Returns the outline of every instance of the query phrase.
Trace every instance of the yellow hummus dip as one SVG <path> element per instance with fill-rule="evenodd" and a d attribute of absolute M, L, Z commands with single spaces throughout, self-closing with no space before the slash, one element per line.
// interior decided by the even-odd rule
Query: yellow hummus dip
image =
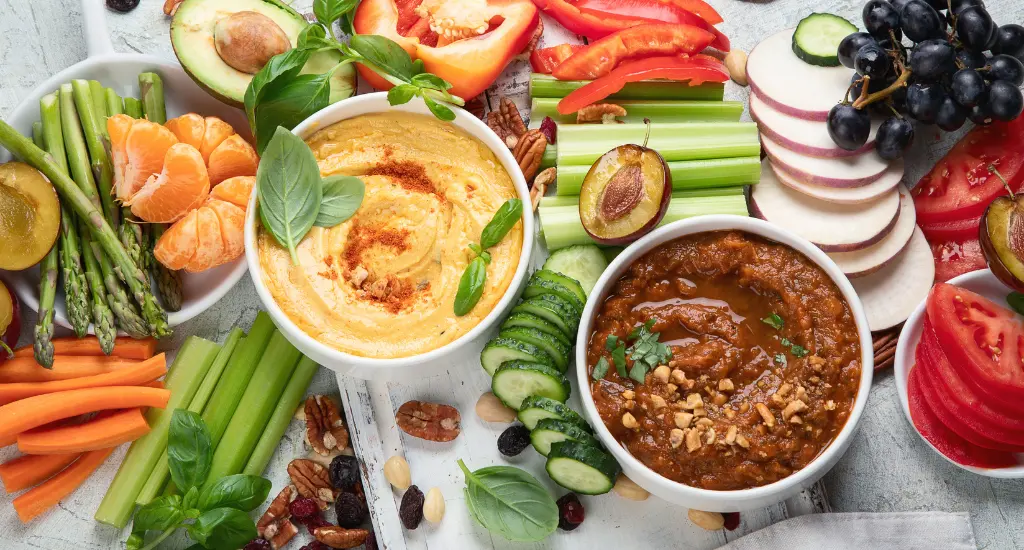
<path fill-rule="evenodd" d="M 473 254 L 467 246 L 480 240 L 482 230 L 505 200 L 517 196 L 512 180 L 495 155 L 483 143 L 453 125 L 425 115 L 391 112 L 359 116 L 324 128 L 307 141 L 317 159 L 323 176 L 350 175 L 362 178 L 366 188 L 363 202 L 353 218 L 330 229 L 314 227 L 298 246 L 299 265 L 293 265 L 287 251 L 260 225 L 258 244 L 263 280 L 283 312 L 300 328 L 327 346 L 355 355 L 378 358 L 407 357 L 439 348 L 471 330 L 493 309 L 510 285 L 518 265 L 524 237 L 522 223 L 518 223 L 498 245 L 491 248 L 486 285 L 479 303 L 465 316 L 454 315 L 454 300 L 461 276 Z"/>

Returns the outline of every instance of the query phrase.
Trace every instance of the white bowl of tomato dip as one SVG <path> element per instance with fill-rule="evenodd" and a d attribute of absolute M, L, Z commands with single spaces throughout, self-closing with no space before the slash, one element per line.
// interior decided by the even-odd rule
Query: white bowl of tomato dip
<path fill-rule="evenodd" d="M 577 374 L 584 410 L 602 444 L 616 457 L 628 479 L 669 502 L 707 511 L 734 512 L 762 507 L 787 499 L 816 482 L 838 461 L 851 442 L 868 397 L 873 371 L 872 340 L 864 310 L 849 280 L 822 251 L 804 239 L 764 221 L 740 216 L 715 215 L 692 218 L 661 227 L 626 248 L 602 275 L 588 299 L 577 339 Z M 604 375 L 594 379 L 594 368 L 601 360 L 610 366 Z M 634 372 L 638 359 L 649 366 Z"/>

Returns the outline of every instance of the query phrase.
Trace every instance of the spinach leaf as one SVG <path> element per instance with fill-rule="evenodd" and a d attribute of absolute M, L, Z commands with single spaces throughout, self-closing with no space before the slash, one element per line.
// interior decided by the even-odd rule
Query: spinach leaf
<path fill-rule="evenodd" d="M 294 48 L 288 51 L 273 57 L 252 79 L 244 95 L 244 104 L 250 126 L 253 132 L 257 131 L 256 118 L 256 109 L 263 99 L 263 90 L 267 85 L 279 80 L 286 81 L 297 76 L 311 55 L 312 51 L 301 48 Z"/>
<path fill-rule="evenodd" d="M 322 180 L 323 198 L 314 225 L 321 227 L 333 227 L 349 219 L 358 209 L 364 197 L 365 187 L 361 179 L 350 176 L 330 176 Z"/>
<path fill-rule="evenodd" d="M 232 508 L 217 508 L 206 512 L 199 516 L 194 523 L 188 526 L 188 533 L 191 538 L 206 548 L 240 548 L 258 536 L 254 522 L 245 512 Z"/>
<path fill-rule="evenodd" d="M 412 83 L 422 88 L 432 89 L 440 91 L 444 91 L 449 90 L 453 85 L 432 73 L 421 73 L 415 75 L 411 80 Z"/>
<path fill-rule="evenodd" d="M 542 540 L 554 532 L 558 524 L 558 507 L 548 491 L 532 476 L 519 468 L 504 466 L 487 467 L 471 472 L 461 459 L 457 462 L 465 475 L 466 483 L 465 493 L 467 505 L 473 518 L 489 531 L 497 533 L 512 541 L 531 542 Z"/>
<path fill-rule="evenodd" d="M 176 526 L 184 520 L 184 512 L 182 508 L 182 497 L 178 495 L 159 496 L 139 509 L 135 514 L 132 527 L 132 533 L 143 533 L 149 530 L 163 531 Z"/>
<path fill-rule="evenodd" d="M 455 119 L 455 113 L 450 108 L 443 104 L 437 102 L 427 95 L 422 95 L 423 99 L 428 108 L 435 117 L 444 121 L 451 121 Z"/>
<path fill-rule="evenodd" d="M 173 412 L 168 432 L 168 461 L 172 479 L 177 487 L 183 489 L 201 486 L 206 479 L 211 466 L 213 451 L 210 435 L 199 414 L 183 409 L 177 409 Z"/>
<path fill-rule="evenodd" d="M 1024 315 L 1024 293 L 1016 292 L 1012 292 L 1006 296 L 1006 300 L 1007 304 L 1015 311 L 1019 314 Z"/>
<path fill-rule="evenodd" d="M 388 91 L 387 97 L 390 105 L 398 105 L 407 103 L 419 94 L 420 90 L 415 86 L 411 84 L 400 84 Z"/>
<path fill-rule="evenodd" d="M 481 239 L 480 246 L 485 249 L 497 245 L 522 217 L 523 205 L 521 199 L 515 198 L 506 201 L 496 212 L 490 221 L 484 228 L 481 235 Z"/>
<path fill-rule="evenodd" d="M 482 257 L 478 256 L 469 263 L 460 280 L 454 303 L 454 313 L 458 316 L 463 316 L 473 309 L 478 302 L 482 295 L 486 280 L 486 262 Z"/>
<path fill-rule="evenodd" d="M 271 489 L 271 482 L 261 477 L 242 474 L 236 474 L 219 479 L 201 493 L 198 499 L 198 507 L 202 510 L 210 510 L 223 507 L 232 508 L 246 512 L 253 510 L 265 501 Z"/>
<path fill-rule="evenodd" d="M 337 20 L 347 13 L 351 12 L 357 5 L 359 0 L 314 0 L 313 5 L 313 11 L 316 18 L 322 25 L 329 27 Z"/>
<path fill-rule="evenodd" d="M 407 82 L 420 72 L 414 64 L 409 54 L 396 43 L 388 38 L 377 35 L 353 35 L 350 40 L 349 46 L 374 68 L 387 73 Z"/>
<path fill-rule="evenodd" d="M 261 219 L 264 226 L 282 246 L 288 249 L 294 263 L 298 262 L 295 248 L 313 225 L 316 220 L 323 194 L 319 170 L 315 157 L 303 140 L 282 127 L 278 127 L 264 153 L 257 171 L 257 192 Z"/>
<path fill-rule="evenodd" d="M 282 126 L 290 130 L 308 117 L 330 104 L 330 80 L 333 73 L 328 72 L 320 75 L 310 74 L 297 75 L 286 80 L 278 79 L 264 88 L 262 98 L 255 111 L 256 117 L 255 133 L 257 142 L 257 152 L 262 156 L 278 127 Z"/>

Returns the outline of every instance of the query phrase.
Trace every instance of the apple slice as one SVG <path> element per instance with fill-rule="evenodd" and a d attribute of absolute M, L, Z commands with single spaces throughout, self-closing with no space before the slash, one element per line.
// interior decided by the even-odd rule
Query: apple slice
<path fill-rule="evenodd" d="M 879 179 L 866 185 L 857 187 L 831 187 L 812 184 L 804 182 L 800 178 L 790 174 L 783 169 L 773 164 L 773 168 L 779 181 L 785 185 L 812 197 L 829 202 L 844 204 L 857 204 L 871 201 L 890 192 L 902 181 L 904 173 L 903 159 L 897 159 Z"/>
<path fill-rule="evenodd" d="M 876 134 L 881 122 L 877 117 L 872 119 L 870 132 L 866 143 L 855 151 L 849 151 L 841 148 L 832 140 L 824 123 L 795 117 L 774 109 L 758 96 L 752 93 L 749 100 L 750 115 L 758 125 L 761 132 L 790 150 L 803 154 L 821 157 L 848 157 L 873 151 Z"/>
<path fill-rule="evenodd" d="M 857 251 L 829 253 L 829 256 L 848 277 L 862 277 L 876 272 L 901 253 L 909 243 L 916 229 L 916 216 L 913 200 L 908 190 L 901 185 L 898 189 L 900 197 L 900 212 L 895 226 L 889 234 L 874 245 Z"/>
<path fill-rule="evenodd" d="M 762 135 L 761 139 L 765 153 L 771 158 L 772 163 L 797 178 L 807 183 L 823 186 L 848 188 L 864 186 L 880 179 L 889 167 L 888 163 L 873 151 L 855 156 L 849 157 L 822 158 L 801 154 L 787 149 L 766 135 Z"/>
<path fill-rule="evenodd" d="M 870 330 L 875 331 L 884 330 L 903 323 L 920 303 L 926 298 L 933 282 L 935 267 L 930 248 L 920 229 L 916 229 L 904 251 L 881 269 L 867 276 L 856 278 L 851 281 L 865 309 Z"/>

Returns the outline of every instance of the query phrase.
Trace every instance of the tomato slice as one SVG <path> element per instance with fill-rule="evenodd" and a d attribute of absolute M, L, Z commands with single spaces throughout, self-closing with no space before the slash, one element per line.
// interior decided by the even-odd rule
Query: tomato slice
<path fill-rule="evenodd" d="M 978 127 L 967 134 L 924 176 L 912 190 L 918 222 L 923 225 L 939 222 L 946 222 L 980 216 L 991 201 L 1005 192 L 1002 180 L 988 170 L 990 165 L 996 167 L 1014 191 L 1020 191 L 1024 183 L 1024 119 L 1019 117 L 1010 123 L 995 123 L 987 127 Z"/>
<path fill-rule="evenodd" d="M 926 238 L 931 242 L 958 240 L 966 240 L 977 239 L 979 235 L 980 216 L 972 216 L 972 217 L 959 220 L 922 224 L 920 227 Z"/>
<path fill-rule="evenodd" d="M 964 273 L 987 268 L 987 263 L 983 254 L 979 240 L 975 238 L 961 241 L 955 240 L 930 243 L 935 263 L 935 282 L 945 282 Z"/>

